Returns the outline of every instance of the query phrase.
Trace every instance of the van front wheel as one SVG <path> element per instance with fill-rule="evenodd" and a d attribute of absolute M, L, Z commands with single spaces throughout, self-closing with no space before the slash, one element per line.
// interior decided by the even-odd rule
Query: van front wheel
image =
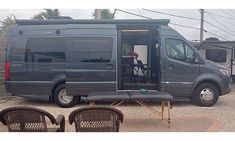
<path fill-rule="evenodd" d="M 192 102 L 197 105 L 200 106 L 210 107 L 214 105 L 218 100 L 219 96 L 219 92 L 218 88 L 216 88 L 213 84 L 207 83 L 203 83 L 196 87 L 196 88 L 193 94 L 192 98 Z"/>
<path fill-rule="evenodd" d="M 66 108 L 74 106 L 77 102 L 78 98 L 75 96 L 68 96 L 66 92 L 66 88 L 65 84 L 63 84 L 59 86 L 55 89 L 54 94 L 54 99 L 55 103 L 61 107 Z"/>

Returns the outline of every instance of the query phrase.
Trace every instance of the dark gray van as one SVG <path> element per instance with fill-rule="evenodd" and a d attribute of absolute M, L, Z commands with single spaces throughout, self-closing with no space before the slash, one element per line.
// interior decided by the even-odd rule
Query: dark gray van
<path fill-rule="evenodd" d="M 92 92 L 102 91 L 115 91 L 119 92 L 132 91 L 143 89 L 165 91 L 172 94 L 175 101 L 180 100 L 192 100 L 196 105 L 205 106 L 213 106 L 217 101 L 219 96 L 229 93 L 231 89 L 229 72 L 225 67 L 207 60 L 202 59 L 197 51 L 186 39 L 173 29 L 168 26 L 169 20 L 68 20 L 18 20 L 11 30 L 6 55 L 6 87 L 7 91 L 15 95 L 27 97 L 37 97 L 46 96 L 63 108 L 72 106 L 78 101 L 80 96 L 85 96 Z"/>

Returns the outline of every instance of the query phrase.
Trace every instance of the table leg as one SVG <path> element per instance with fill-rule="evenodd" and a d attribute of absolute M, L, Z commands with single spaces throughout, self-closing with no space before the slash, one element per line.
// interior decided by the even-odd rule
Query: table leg
<path fill-rule="evenodd" d="M 161 118 L 161 113 L 152 107 L 141 101 L 136 101 L 136 102 L 150 111 L 154 113 L 159 117 L 157 118 Z"/>
<path fill-rule="evenodd" d="M 168 128 L 170 128 L 171 119 L 170 116 L 170 111 L 171 105 L 170 101 L 167 102 L 168 104 L 167 108 L 168 106 Z"/>
<path fill-rule="evenodd" d="M 111 106 L 115 106 L 115 104 L 119 101 L 115 101 L 110 104 Z"/>
<path fill-rule="evenodd" d="M 111 105 L 111 106 L 115 107 L 120 105 L 125 102 L 123 101 L 115 101 L 109 105 Z"/>
<path fill-rule="evenodd" d="M 164 118 L 164 113 L 165 101 L 162 101 L 161 104 L 161 109 L 162 107 L 161 113 L 162 121 Z"/>
<path fill-rule="evenodd" d="M 114 106 L 118 106 L 122 104 L 123 103 L 125 102 L 123 101 L 121 101 Z"/>
<path fill-rule="evenodd" d="M 90 106 L 96 105 L 95 104 L 95 102 L 90 102 Z"/>
<path fill-rule="evenodd" d="M 173 101 L 170 101 L 171 107 L 170 107 L 172 110 L 173 106 Z"/>

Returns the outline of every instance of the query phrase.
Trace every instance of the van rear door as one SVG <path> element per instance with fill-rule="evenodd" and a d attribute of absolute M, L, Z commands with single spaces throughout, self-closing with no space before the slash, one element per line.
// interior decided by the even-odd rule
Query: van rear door
<path fill-rule="evenodd" d="M 104 25 L 106 26 L 98 25 L 91 25 L 85 29 L 69 29 L 66 31 L 68 36 L 66 40 L 66 87 L 68 95 L 86 95 L 93 91 L 114 91 L 116 87 L 116 54 L 115 56 L 116 48 L 116 31 L 114 26 Z"/>
<path fill-rule="evenodd" d="M 13 94 L 28 94 L 31 92 L 26 89 L 28 86 L 27 80 L 28 81 L 29 80 L 28 75 L 28 70 L 29 70 L 27 61 L 26 63 L 25 60 L 25 53 L 27 38 L 25 37 L 19 36 L 15 33 L 16 34 L 11 34 L 13 33 L 12 31 L 8 40 L 8 45 L 6 53 L 6 62 L 5 66 L 6 72 L 5 72 L 7 76 L 6 79 L 6 91 L 9 92 Z"/>

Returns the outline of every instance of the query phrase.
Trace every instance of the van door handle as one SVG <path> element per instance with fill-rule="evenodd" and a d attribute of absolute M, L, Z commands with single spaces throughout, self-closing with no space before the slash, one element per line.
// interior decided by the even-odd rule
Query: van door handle
<path fill-rule="evenodd" d="M 113 68 L 113 65 L 112 64 L 108 64 L 104 67 L 108 69 Z"/>
<path fill-rule="evenodd" d="M 172 65 L 169 65 L 165 68 L 169 70 L 174 68 L 176 66 Z"/>

